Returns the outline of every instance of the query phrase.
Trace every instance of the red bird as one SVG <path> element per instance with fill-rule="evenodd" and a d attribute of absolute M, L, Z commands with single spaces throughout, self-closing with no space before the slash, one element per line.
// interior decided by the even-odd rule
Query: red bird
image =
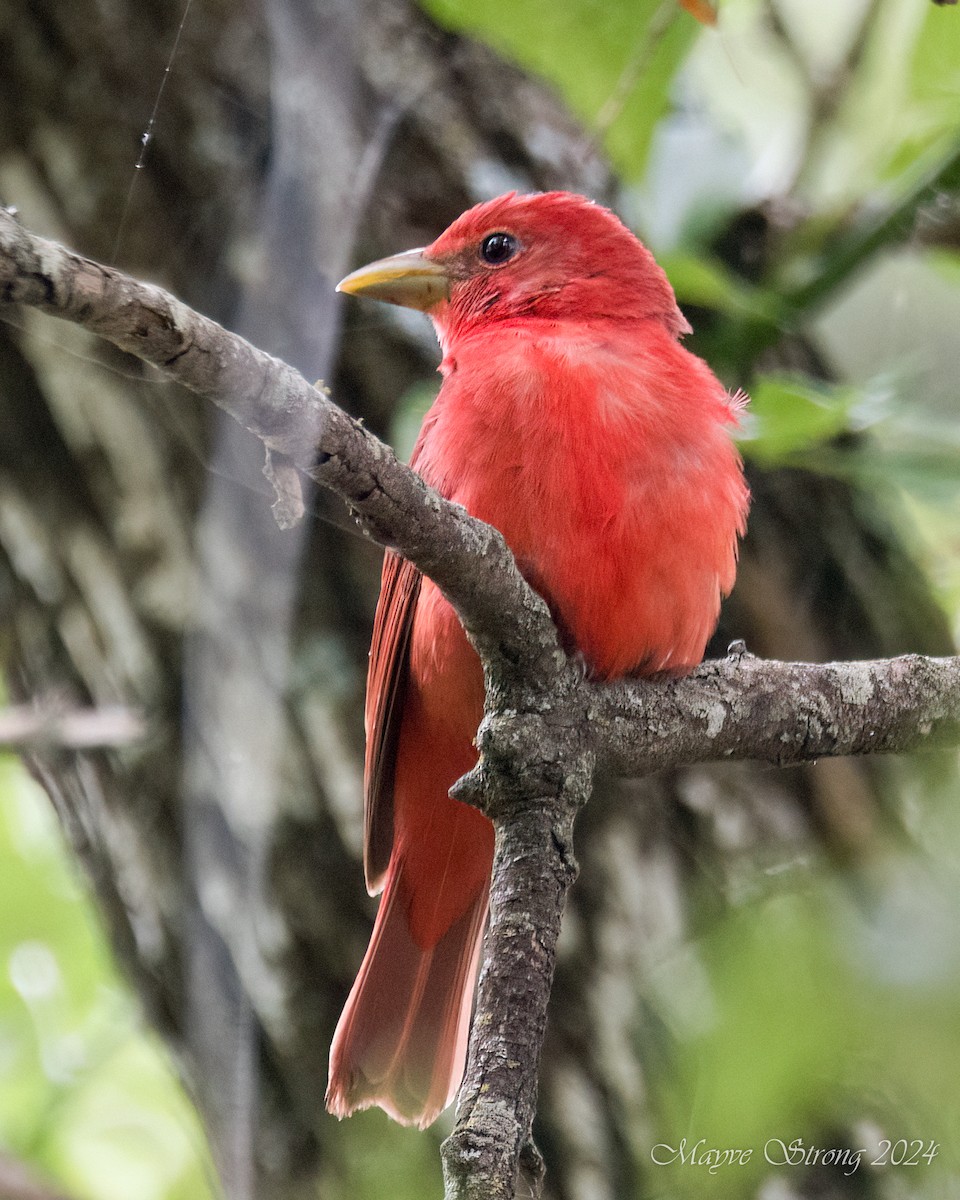
<path fill-rule="evenodd" d="M 699 662 L 735 573 L 738 537 L 743 531 L 749 495 L 730 433 L 739 408 L 704 362 L 679 345 L 689 329 L 666 277 L 649 252 L 610 211 L 578 195 L 554 193 L 503 196 L 464 212 L 431 246 L 372 263 L 343 279 L 339 289 L 427 311 L 442 346 L 442 387 L 424 422 L 410 463 L 436 491 L 502 531 L 527 579 L 549 604 L 567 649 L 580 655 L 594 679 L 687 672 Z M 384 891 L 370 944 L 337 1029 L 331 1051 L 327 1107 L 339 1117 L 376 1104 L 400 1121 L 426 1127 L 453 1098 L 463 1073 L 474 984 L 487 909 L 494 841 L 492 825 L 478 811 L 448 797 L 449 788 L 477 761 L 474 740 L 483 708 L 482 668 L 452 608 L 433 583 L 395 553 L 387 551 L 371 649 L 366 703 L 365 872 L 369 892 Z"/>

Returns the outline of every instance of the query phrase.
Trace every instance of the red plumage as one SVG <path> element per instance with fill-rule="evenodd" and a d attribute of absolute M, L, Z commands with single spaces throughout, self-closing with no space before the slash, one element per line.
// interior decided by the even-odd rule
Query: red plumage
<path fill-rule="evenodd" d="M 687 672 L 699 661 L 735 574 L 737 536 L 743 531 L 748 495 L 730 433 L 738 407 L 703 362 L 682 348 L 677 337 L 689 330 L 664 274 L 645 247 L 606 209 L 568 193 L 505 196 L 467 211 L 427 249 L 373 265 L 345 279 L 344 288 L 430 311 L 443 349 L 443 386 L 424 422 L 411 464 L 436 490 L 502 531 L 524 574 L 549 603 L 568 650 L 581 654 L 593 678 Z M 475 762 L 474 736 L 483 710 L 481 667 L 452 609 L 432 583 L 388 551 L 370 658 L 366 714 L 365 865 L 369 888 L 384 891 L 369 948 L 334 1038 L 327 1103 L 338 1116 L 376 1103 L 401 1121 L 426 1125 L 450 1102 L 462 1076 L 476 968 L 486 911 L 493 846 L 493 827 L 474 810 L 449 798 L 448 790 Z"/>

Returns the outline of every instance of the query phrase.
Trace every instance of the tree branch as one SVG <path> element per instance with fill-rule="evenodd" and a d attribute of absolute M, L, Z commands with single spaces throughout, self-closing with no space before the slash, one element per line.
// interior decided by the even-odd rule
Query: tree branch
<path fill-rule="evenodd" d="M 520 1161 L 537 1162 L 530 1143 L 538 1064 L 564 898 L 576 872 L 571 839 L 575 815 L 589 794 L 595 767 L 636 775 L 710 759 L 755 758 L 780 764 L 834 755 L 906 750 L 929 740 L 956 737 L 960 726 L 960 660 L 907 657 L 884 662 L 817 665 L 764 662 L 738 651 L 721 662 L 706 663 L 685 680 L 595 685 L 562 652 L 546 607 L 523 580 L 500 534 L 439 497 L 370 433 L 289 367 L 192 311 L 163 291 L 27 234 L 11 214 L 0 212 L 0 302 L 27 304 L 82 325 L 162 370 L 167 376 L 219 405 L 266 445 L 286 521 L 297 516 L 291 465 L 343 497 L 367 535 L 397 549 L 437 582 L 456 608 L 485 665 L 487 713 L 478 735 L 480 761 L 452 793 L 482 808 L 495 823 L 497 838 L 485 963 L 456 1129 L 443 1148 L 447 1195 L 460 1200 L 514 1196 Z"/>
<path fill-rule="evenodd" d="M 141 739 L 146 731 L 145 721 L 137 714 L 124 706 L 114 706 L 66 711 L 29 705 L 19 705 L 0 709 L 0 749 L 22 751 L 28 749 L 58 748 L 75 750 L 126 746 Z"/>
<path fill-rule="evenodd" d="M 592 725 L 597 728 L 597 752 L 605 766 L 620 775 L 637 776 L 702 761 L 752 759 L 783 766 L 822 758 L 879 753 L 903 753 L 924 745 L 946 744 L 960 738 L 960 658 L 933 658 L 909 655 L 887 660 L 817 664 L 768 661 L 737 651 L 724 660 L 706 662 L 684 680 L 616 685 L 595 692 L 598 701 L 588 714 Z"/>
<path fill-rule="evenodd" d="M 163 290 L 28 233 L 10 212 L 0 209 L 0 302 L 22 304 L 78 324 L 159 369 L 165 376 L 217 405 L 262 442 L 269 453 L 268 476 L 273 479 L 284 459 L 346 500 L 361 529 L 380 544 L 394 547 L 444 589 L 482 654 L 509 674 L 518 670 L 550 684 L 563 657 L 546 606 L 521 577 L 500 533 L 444 500 L 395 457 L 393 451 L 331 401 L 323 385 L 312 387 L 296 370 L 191 309 Z M 290 473 L 285 471 L 278 497 L 285 514 L 291 512 Z"/>

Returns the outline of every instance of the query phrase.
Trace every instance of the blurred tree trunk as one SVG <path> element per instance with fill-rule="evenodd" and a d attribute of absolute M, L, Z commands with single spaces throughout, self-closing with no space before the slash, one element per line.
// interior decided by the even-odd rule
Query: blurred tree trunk
<path fill-rule="evenodd" d="M 23 314 L 21 326 L 0 326 L 0 603 L 3 669 L 15 697 L 143 705 L 155 732 L 136 752 L 46 756 L 33 763 L 90 878 L 117 952 L 152 1021 L 173 1047 L 206 1120 L 227 1194 L 237 1198 L 353 1194 L 361 1134 L 328 1119 L 322 1105 L 330 1034 L 368 935 L 371 912 L 359 868 L 360 699 L 380 558 L 324 496 L 300 531 L 275 528 L 256 446 L 197 403 L 81 333 Z M 0 200 L 19 206 L 29 226 L 161 283 L 311 376 L 332 379 L 337 399 L 385 435 L 398 400 L 429 375 L 436 358 L 426 326 L 398 313 L 354 309 L 342 340 L 332 285 L 354 262 L 429 240 L 457 213 L 491 191 L 564 187 L 612 198 L 612 182 L 586 137 L 549 92 L 482 48 L 439 31 L 404 0 L 246 3 L 194 0 L 155 117 L 150 119 L 183 9 L 173 2 L 36 1 L 0 12 Z M 689 932 L 686 893 L 694 871 L 720 906 L 758 887 L 756 863 L 785 863 L 825 852 L 851 856 L 876 822 L 876 768 L 841 761 L 783 774 L 734 766 L 603 788 L 579 827 L 580 879 L 568 914 L 545 1062 L 539 1134 L 553 1197 L 622 1197 L 632 1191 L 650 1151 L 645 1074 L 656 1066 L 664 1035 L 644 989 L 654 965 Z M 945 628 L 896 543 L 844 485 L 787 471 L 753 478 L 756 502 L 739 584 L 715 646 L 738 636 L 763 655 L 816 658 L 944 649 Z"/>

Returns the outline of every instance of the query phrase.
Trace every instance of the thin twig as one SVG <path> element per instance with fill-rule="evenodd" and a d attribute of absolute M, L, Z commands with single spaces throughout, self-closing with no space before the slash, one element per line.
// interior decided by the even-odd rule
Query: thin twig
<path fill-rule="evenodd" d="M 0 708 L 0 749 L 21 751 L 58 748 L 73 750 L 82 750 L 126 747 L 142 740 L 146 732 L 146 724 L 143 717 L 123 705 L 61 711 L 28 705 Z"/>

